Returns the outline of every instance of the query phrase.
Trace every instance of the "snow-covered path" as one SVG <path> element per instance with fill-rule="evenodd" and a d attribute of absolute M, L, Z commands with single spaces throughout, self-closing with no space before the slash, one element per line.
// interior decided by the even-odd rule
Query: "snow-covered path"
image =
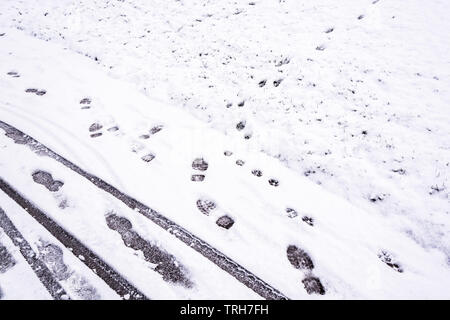
<path fill-rule="evenodd" d="M 159 1 L 43 1 L 36 4 L 8 0 L 0 3 L 0 119 L 29 134 L 69 160 L 154 209 L 208 243 L 292 299 L 317 298 L 322 295 L 308 294 L 303 279 L 316 277 L 323 286 L 326 298 L 449 298 L 449 196 L 447 187 L 449 174 L 449 61 L 445 50 L 450 48 L 443 34 L 446 2 L 433 1 L 423 12 L 418 0 L 404 6 L 387 1 L 344 1 L 337 7 L 324 0 L 312 5 L 299 1 L 258 1 L 254 3 Z M 0 142 L 0 176 L 84 242 L 150 298 L 258 298 L 255 293 L 183 243 L 108 196 L 99 196 L 98 190 L 52 160 L 39 157 L 2 135 Z M 131 221 L 134 231 L 149 243 L 157 243 L 185 268 L 193 287 L 170 282 L 135 249 L 124 247 L 120 232 L 107 227 L 112 212 Z M 20 224 L 25 214 L 2 193 L 0 205 L 21 231 L 36 228 L 29 241 L 37 253 L 43 242 L 56 241 L 31 221 Z M 53 193 L 32 179 L 38 169 L 52 174 L 53 178 L 65 184 Z M 101 298 L 118 298 L 101 280 L 92 275 L 89 281 Z M 64 257 L 72 269 L 86 268 L 66 251 Z M 11 290 L 2 285 L 2 277 L 19 279 L 0 272 L 0 289 L 7 298 Z M 298 262 L 297 255 L 310 257 L 313 267 Z M 72 299 L 77 296 L 66 278 L 65 287 Z M 1 243 L 14 253 L 11 242 Z M 114 255 L 110 249 L 123 246 Z"/>

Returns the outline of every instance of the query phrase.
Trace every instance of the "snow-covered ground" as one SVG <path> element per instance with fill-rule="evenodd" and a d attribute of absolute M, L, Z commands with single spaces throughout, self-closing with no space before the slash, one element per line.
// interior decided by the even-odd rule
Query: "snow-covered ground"
<path fill-rule="evenodd" d="M 450 298 L 450 267 L 449 168 L 450 158 L 450 38 L 446 35 L 450 27 L 448 1 L 329 0 L 185 1 L 141 0 L 107 1 L 43 0 L 38 2 L 5 0 L 0 2 L 0 120 L 18 128 L 70 160 L 161 213 L 205 241 L 290 298 Z M 39 156 L 5 136 L 0 128 L 0 176 L 115 269 L 150 299 L 205 298 L 261 298 L 253 291 L 195 251 L 54 160 Z M 45 244 L 51 243 L 62 250 L 69 274 L 58 281 L 71 298 L 115 299 L 119 296 L 5 194 L 0 192 L 0 206 L 45 263 Z M 139 251 L 125 246 L 118 232 L 108 227 L 107 218 L 112 212 L 129 220 L 140 237 L 174 256 L 192 285 L 185 286 L 168 281 Z M 0 243 L 17 263 L 0 268 L 0 298 L 49 298 L 19 252 L 0 228 Z M 47 172 L 65 184 L 54 193 L 32 179 L 37 169 Z M 291 245 L 301 249 L 312 260 L 314 267 L 293 263 Z M 318 278 L 326 294 L 308 294 L 302 279 Z M 235 223 L 228 229 L 220 228 L 215 221 L 223 216 L 231 217 Z M 195 170 L 191 164 L 200 157 L 208 163 L 207 171 Z M 30 290 L 20 295 L 29 280 Z"/>

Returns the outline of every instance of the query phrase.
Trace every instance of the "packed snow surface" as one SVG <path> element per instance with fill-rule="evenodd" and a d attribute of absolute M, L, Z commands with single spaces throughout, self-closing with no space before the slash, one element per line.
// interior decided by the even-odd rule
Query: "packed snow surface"
<path fill-rule="evenodd" d="M 258 0 L 254 1 L 202 0 L 47 0 L 35 1 L 1 0 L 0 5 L 0 120 L 18 128 L 73 162 L 154 209 L 202 239 L 292 299 L 411 298 L 450 299 L 450 91 L 449 1 L 331 0 Z M 255 299 L 262 298 L 212 262 L 54 160 L 38 156 L 23 145 L 17 144 L 0 129 L 0 176 L 75 236 L 151 299 Z M 57 277 L 54 258 L 49 268 L 72 299 L 116 299 L 120 297 L 7 195 L 0 191 L 0 206 L 44 262 L 49 249 L 58 247 L 59 266 L 64 266 L 64 276 Z M 51 298 L 5 232 L 0 227 L 0 299 Z M 108 227 L 107 218 L 113 213 L 128 220 L 141 238 L 171 255 L 189 280 L 190 286 L 168 281 L 141 251 L 126 245 L 118 232 Z M 55 178 L 49 187 L 35 181 L 39 169 Z M 304 279 L 319 279 L 324 291 L 309 292 Z"/>

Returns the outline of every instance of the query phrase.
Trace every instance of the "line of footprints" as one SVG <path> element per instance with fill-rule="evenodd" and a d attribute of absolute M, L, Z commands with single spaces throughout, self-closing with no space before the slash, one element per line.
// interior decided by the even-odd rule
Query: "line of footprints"
<path fill-rule="evenodd" d="M 95 122 L 89 126 L 88 130 L 91 138 L 95 138 L 103 136 L 103 124 Z M 147 132 L 139 136 L 139 139 L 144 140 L 149 139 L 150 137 L 163 129 L 163 125 L 157 125 L 153 127 Z M 81 108 L 83 110 L 88 110 L 92 108 L 92 102 L 90 98 L 84 98 L 80 100 Z M 155 154 L 147 152 L 140 158 L 145 162 L 150 162 L 155 158 Z M 132 149 L 133 152 L 137 153 L 145 147 L 137 142 Z M 115 125 L 108 128 L 107 131 L 111 133 L 119 131 L 119 126 Z"/>

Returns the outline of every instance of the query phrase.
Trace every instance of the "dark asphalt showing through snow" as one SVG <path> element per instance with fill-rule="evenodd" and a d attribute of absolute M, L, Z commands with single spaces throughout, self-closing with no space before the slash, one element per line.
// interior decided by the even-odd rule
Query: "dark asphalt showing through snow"
<path fill-rule="evenodd" d="M 43 262 L 38 257 L 29 244 L 8 217 L 2 208 L 0 208 L 0 226 L 16 247 L 18 247 L 22 255 L 41 282 L 53 298 L 57 300 L 68 299 L 69 297 L 65 291 L 53 276 L 51 272 Z"/>

